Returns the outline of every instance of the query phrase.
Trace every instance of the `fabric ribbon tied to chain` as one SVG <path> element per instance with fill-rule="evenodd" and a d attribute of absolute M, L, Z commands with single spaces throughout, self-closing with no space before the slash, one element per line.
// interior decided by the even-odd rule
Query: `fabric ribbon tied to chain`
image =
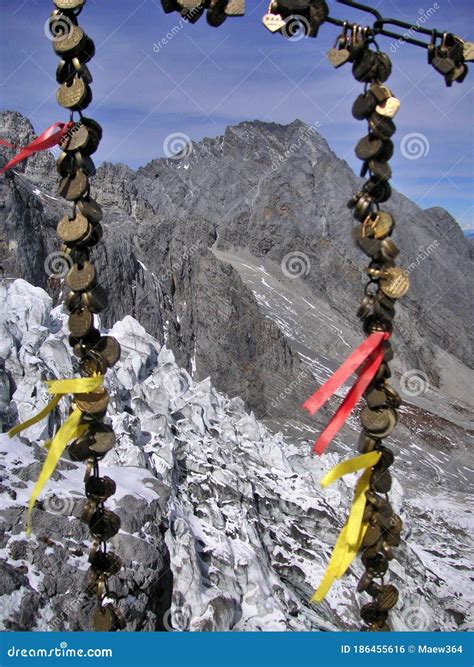
<path fill-rule="evenodd" d="M 369 489 L 373 466 L 377 464 L 381 456 L 380 452 L 374 451 L 340 463 L 326 474 L 321 483 L 324 488 L 341 477 L 359 470 L 364 470 L 356 485 L 354 499 L 347 522 L 342 529 L 337 540 L 322 581 L 310 601 L 319 603 L 323 600 L 330 589 L 335 579 L 341 578 L 350 566 L 359 550 L 364 538 L 368 524 L 363 522 L 366 503 L 366 491 Z"/>
<path fill-rule="evenodd" d="M 314 450 L 317 454 L 321 455 L 343 425 L 375 376 L 383 360 L 384 354 L 383 343 L 390 338 L 390 334 L 383 332 L 377 332 L 371 334 L 350 356 L 326 382 L 323 386 L 322 386 L 301 406 L 313 416 L 335 393 L 353 373 L 357 373 L 358 377 L 336 412 L 319 437 L 314 446 Z"/>
<path fill-rule="evenodd" d="M 42 469 L 34 487 L 28 504 L 27 527 L 26 531 L 28 536 L 31 528 L 31 513 L 35 503 L 44 487 L 52 475 L 65 448 L 70 441 L 82 435 L 87 429 L 87 425 L 80 423 L 83 412 L 76 407 L 61 426 L 51 441 L 46 442 L 47 454 Z M 47 381 L 48 392 L 55 396 L 44 409 L 28 420 L 12 428 L 7 434 L 11 437 L 39 422 L 46 418 L 54 409 L 65 394 L 87 394 L 101 387 L 103 380 L 103 376 Z"/>
<path fill-rule="evenodd" d="M 12 158 L 9 162 L 0 169 L 0 174 L 5 172 L 34 153 L 51 148 L 60 143 L 62 139 L 70 130 L 74 124 L 73 120 L 66 123 L 56 122 L 49 127 L 35 139 L 26 146 L 20 149 L 19 153 Z M 12 149 L 17 147 L 1 139 L 0 144 Z"/>

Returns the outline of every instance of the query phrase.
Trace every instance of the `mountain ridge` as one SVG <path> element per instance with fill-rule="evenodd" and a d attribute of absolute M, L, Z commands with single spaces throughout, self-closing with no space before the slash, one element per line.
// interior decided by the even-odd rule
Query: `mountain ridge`
<path fill-rule="evenodd" d="M 346 165 L 352 171 L 346 161 L 338 156 L 330 147 L 324 136 L 302 120 L 297 118 L 286 124 L 278 123 L 271 121 L 263 121 L 259 119 L 241 121 L 235 125 L 229 126 L 224 134 L 202 138 L 199 142 L 188 138 L 193 146 L 215 142 L 222 143 L 228 131 L 242 127 L 254 127 L 259 128 L 264 127 L 270 129 L 275 128 L 282 129 L 295 127 L 303 128 L 312 132 L 326 149 L 331 154 Z M 28 143 L 38 135 L 31 120 L 16 110 L 5 109 L 0 111 L 0 117 L 2 136 L 6 140 L 17 140 L 19 146 Z M 100 163 L 99 168 L 109 166 L 117 168 L 123 168 L 131 173 L 135 174 L 159 161 L 173 159 L 166 156 L 159 156 L 135 168 L 123 162 L 113 162 L 106 159 Z M 461 228 L 455 217 L 442 205 L 419 209 L 424 212 L 438 209 L 442 215 L 447 214 Z M 28 159 L 26 164 L 30 165 L 35 163 L 43 156 L 50 156 L 50 150 L 32 156 Z M 15 171 L 22 172 L 25 168 L 25 163 L 21 163 L 15 167 Z M 474 236 L 474 230 L 465 230 L 465 236 Z M 5 151 L 5 146 L 0 146 L 1 151 Z M 48 157 L 47 161 L 52 162 Z M 403 194 L 397 191 L 398 194 Z"/>
<path fill-rule="evenodd" d="M 126 566 L 115 582 L 121 599 L 129 599 L 130 630 L 316 630 L 355 629 L 359 602 L 351 597 L 361 568 L 359 562 L 318 609 L 306 603 L 321 575 L 354 490 L 345 481 L 332 491 L 333 505 L 318 484 L 323 472 L 356 449 L 360 424 L 355 410 L 322 460 L 309 453 L 315 434 L 327 421 L 346 388 L 312 421 L 299 406 L 325 380 L 363 336 L 354 312 L 363 295 L 365 257 L 352 245 L 346 201 L 361 182 L 342 161 L 320 148 L 313 135 L 297 125 L 271 136 L 272 154 L 260 128 L 248 124 L 238 132 L 229 131 L 224 152 L 218 140 L 194 147 L 195 161 L 162 158 L 135 172 L 124 165 L 102 164 L 93 180 L 92 193 L 104 207 L 104 241 L 92 254 L 102 283 L 109 293 L 110 309 L 100 320 L 122 342 L 123 359 L 107 376 L 112 396 L 110 413 L 119 442 L 104 464 L 118 482 L 117 507 L 123 522 L 116 546 Z M 395 630 L 445 630 L 472 629 L 472 602 L 466 580 L 472 551 L 469 482 L 472 467 L 471 368 L 473 326 L 469 306 L 471 252 L 458 225 L 440 208 L 424 212 L 396 192 L 393 211 L 399 223 L 396 236 L 414 289 L 399 305 L 393 340 L 396 355 L 392 380 L 404 400 L 397 429 L 386 443 L 396 451 L 391 499 L 405 522 L 404 542 L 391 566 L 391 576 L 402 591 L 402 603 L 394 616 Z M 70 377 L 75 368 L 67 343 L 66 314 L 60 304 L 61 285 L 50 279 L 49 261 L 59 251 L 54 229 L 68 207 L 55 193 L 54 156 L 43 152 L 0 180 L 0 242 L 5 279 L 0 281 L 0 321 L 8 389 L 9 407 L 2 414 L 6 427 L 41 407 L 46 377 Z M 2 593 L 12 597 L 0 621 L 6 629 L 88 629 L 91 601 L 80 595 L 87 556 L 87 528 L 78 521 L 83 496 L 77 492 L 82 472 L 67 459 L 61 462 L 51 491 L 33 513 L 39 536 L 32 551 L 22 533 L 25 501 L 44 453 L 41 443 L 68 409 L 64 403 L 50 423 L 35 425 L 26 438 L 0 439 L 5 458 L 1 494 L 0 562 Z M 21 115 L 0 115 L 0 121 L 18 140 L 32 138 L 31 126 Z M 285 258 L 296 255 L 304 261 L 299 276 L 292 275 Z"/>
<path fill-rule="evenodd" d="M 360 326 L 355 317 L 355 306 L 362 298 L 366 260 L 350 239 L 350 214 L 345 204 L 361 182 L 320 136 L 299 120 L 289 125 L 248 121 L 229 129 L 222 137 L 195 142 L 190 156 L 177 159 L 158 158 L 135 171 L 125 165 L 101 164 L 92 182 L 93 193 L 104 208 L 105 239 L 95 252 L 100 276 L 110 293 L 110 308 L 102 320 L 106 326 L 131 313 L 161 342 L 166 338 L 179 364 L 201 377 L 211 376 L 217 387 L 231 395 L 242 396 L 252 410 L 280 421 L 298 415 L 301 399 L 315 388 L 311 370 L 294 347 L 294 323 L 281 333 L 282 314 L 263 307 L 267 288 L 260 280 L 260 304 L 240 262 L 221 262 L 213 250 L 229 255 L 245 251 L 256 268 L 263 260 L 274 279 L 273 290 L 293 289 L 295 294 L 309 286 L 307 301 L 327 305 L 345 340 L 354 346 L 360 338 Z M 469 246 L 455 220 L 441 209 L 431 209 L 428 215 L 397 192 L 392 209 L 399 223 L 395 239 L 400 244 L 404 266 L 411 267 L 412 292 L 401 302 L 395 326 L 396 374 L 419 368 L 434 388 L 448 393 L 449 403 L 462 399 L 463 389 L 453 389 L 448 377 L 471 362 L 473 329 L 469 313 L 471 276 Z M 34 156 L 0 184 L 3 207 L 0 222 L 4 237 L 11 239 L 3 264 L 6 272 L 51 290 L 43 263 L 57 247 L 53 231 L 66 206 L 54 195 L 54 158 L 48 153 Z M 339 360 L 348 350 L 338 335 L 309 319 L 306 311 L 300 315 L 314 331 L 311 353 Z M 19 114 L 0 114 L 2 134 L 15 133 L 19 139 L 31 136 L 31 124 Z M 308 263 L 308 273 L 297 278 L 285 276 L 282 266 L 286 256 L 302 252 Z M 289 386 L 296 390 L 283 401 L 273 401 Z M 238 341 L 233 334 L 234 327 L 240 332 Z M 34 234 L 25 232 L 25 221 Z"/>

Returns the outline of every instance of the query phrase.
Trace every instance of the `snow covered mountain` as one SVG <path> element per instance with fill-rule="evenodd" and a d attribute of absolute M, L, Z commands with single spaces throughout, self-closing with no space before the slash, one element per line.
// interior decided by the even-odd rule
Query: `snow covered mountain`
<path fill-rule="evenodd" d="M 290 435 L 306 435 L 325 420 L 312 422 L 298 409 L 302 399 L 314 389 L 314 373 L 337 364 L 360 339 L 362 329 L 355 313 L 364 288 L 366 259 L 351 240 L 351 216 L 345 204 L 361 183 L 345 162 L 337 157 L 320 134 L 300 121 L 285 125 L 254 121 L 227 128 L 224 135 L 192 144 L 182 158 L 158 159 L 135 171 L 122 164 L 102 163 L 92 181 L 92 192 L 104 209 L 104 242 L 93 252 L 101 284 L 108 290 L 110 306 L 103 319 L 107 326 L 130 314 L 161 344 L 165 341 L 179 364 L 199 380 L 210 376 L 217 390 L 242 399 L 265 423 Z M 423 210 L 396 191 L 388 207 L 398 223 L 394 239 L 401 251 L 401 263 L 409 270 L 412 289 L 398 307 L 394 335 L 396 380 L 408 372 L 422 377 L 422 389 L 403 396 L 463 427 L 473 429 L 466 416 L 472 407 L 473 294 L 472 247 L 455 220 L 441 208 Z M 46 152 L 33 156 L 0 179 L 0 258 L 6 276 L 24 279 L 47 290 L 58 301 L 59 291 L 50 277 L 58 247 L 55 229 L 67 206 L 57 195 L 54 155 Z M 0 112 L 0 136 L 22 146 L 35 136 L 30 121 L 16 112 Z M 448 436 L 467 445 L 471 438 L 458 430 Z M 293 431 L 290 421 L 308 428 L 304 431 Z M 0 159 L 5 160 L 8 152 L 0 146 Z"/>
<path fill-rule="evenodd" d="M 176 364 L 172 351 L 156 342 L 133 317 L 126 316 L 111 329 L 122 345 L 122 361 L 106 376 L 111 393 L 111 418 L 118 436 L 118 447 L 101 464 L 117 483 L 117 493 L 107 504 L 121 516 L 122 528 L 112 544 L 126 566 L 112 581 L 128 620 L 127 630 L 275 630 L 292 631 L 358 629 L 357 608 L 363 600 L 353 592 L 362 567 L 357 561 L 343 581 L 337 582 L 322 605 L 309 605 L 308 599 L 320 579 L 351 500 L 354 480 L 350 477 L 323 491 L 318 480 L 342 455 L 334 452 L 319 459 L 311 455 L 309 445 L 273 433 L 247 411 L 241 398 L 227 398 L 206 379 L 198 382 Z M 392 579 L 401 590 L 401 601 L 392 617 L 395 630 L 472 630 L 473 589 L 469 583 L 472 548 L 472 497 L 468 493 L 468 451 L 456 441 L 453 424 L 441 430 L 442 417 L 408 405 L 403 415 L 404 427 L 396 435 L 404 445 L 394 470 L 393 502 L 406 524 L 401 547 L 390 567 Z M 82 593 L 89 540 L 87 527 L 80 522 L 83 467 L 63 458 L 33 514 L 32 538 L 27 539 L 24 532 L 25 506 L 45 453 L 42 444 L 69 409 L 65 398 L 53 418 L 14 438 L 1 435 L 0 535 L 0 628 L 18 630 L 89 630 L 92 601 Z M 47 402 L 44 379 L 72 377 L 74 370 L 67 343 L 66 316 L 44 291 L 20 279 L 0 284 L 0 325 L 5 369 L 1 371 L 0 409 L 5 428 L 30 415 Z M 341 440 L 338 449 L 345 456 L 352 449 Z M 321 379 L 328 376 L 329 368 L 319 368 Z"/>

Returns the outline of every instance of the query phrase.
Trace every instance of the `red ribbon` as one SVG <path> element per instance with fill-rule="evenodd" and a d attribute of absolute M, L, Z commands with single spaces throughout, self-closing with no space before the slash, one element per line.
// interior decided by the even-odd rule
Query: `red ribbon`
<path fill-rule="evenodd" d="M 19 153 L 8 162 L 4 167 L 0 169 L 0 174 L 5 172 L 34 153 L 50 148 L 58 144 L 74 124 L 72 120 L 67 123 L 57 122 L 53 124 L 29 144 L 21 149 Z M 4 140 L 0 140 L 0 144 L 4 145 L 10 148 L 16 148 Z"/>
<path fill-rule="evenodd" d="M 326 382 L 323 386 L 312 395 L 302 406 L 306 410 L 313 416 L 344 383 L 353 373 L 357 372 L 358 378 L 346 396 L 336 412 L 316 442 L 314 448 L 315 453 L 321 455 L 343 425 L 375 376 L 383 360 L 384 354 L 383 344 L 391 335 L 385 332 L 378 332 L 370 335 L 350 356 Z"/>

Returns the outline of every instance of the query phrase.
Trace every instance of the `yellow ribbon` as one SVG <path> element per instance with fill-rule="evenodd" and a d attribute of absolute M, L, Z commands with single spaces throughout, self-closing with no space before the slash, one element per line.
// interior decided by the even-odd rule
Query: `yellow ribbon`
<path fill-rule="evenodd" d="M 43 488 L 52 475 L 63 452 L 69 441 L 82 435 L 87 429 L 87 425 L 80 423 L 83 412 L 76 407 L 58 430 L 52 440 L 45 443 L 48 452 L 38 479 L 33 489 L 28 505 L 27 523 L 26 534 L 29 535 L 31 530 L 31 512 Z M 48 393 L 55 395 L 44 409 L 30 419 L 14 427 L 8 432 L 9 438 L 13 436 L 44 419 L 47 415 L 51 413 L 59 402 L 64 394 L 84 394 L 89 393 L 100 387 L 103 381 L 103 375 L 93 377 L 47 381 Z"/>
<path fill-rule="evenodd" d="M 320 484 L 325 488 L 334 481 L 345 475 L 360 470 L 364 470 L 356 485 L 354 499 L 348 519 L 341 531 L 335 545 L 328 565 L 322 580 L 318 588 L 311 598 L 311 602 L 321 602 L 329 591 L 335 579 L 342 577 L 348 569 L 359 550 L 364 538 L 368 523 L 362 523 L 366 502 L 365 492 L 369 489 L 373 466 L 377 464 L 381 456 L 381 452 L 371 452 L 340 463 L 327 473 Z"/>

